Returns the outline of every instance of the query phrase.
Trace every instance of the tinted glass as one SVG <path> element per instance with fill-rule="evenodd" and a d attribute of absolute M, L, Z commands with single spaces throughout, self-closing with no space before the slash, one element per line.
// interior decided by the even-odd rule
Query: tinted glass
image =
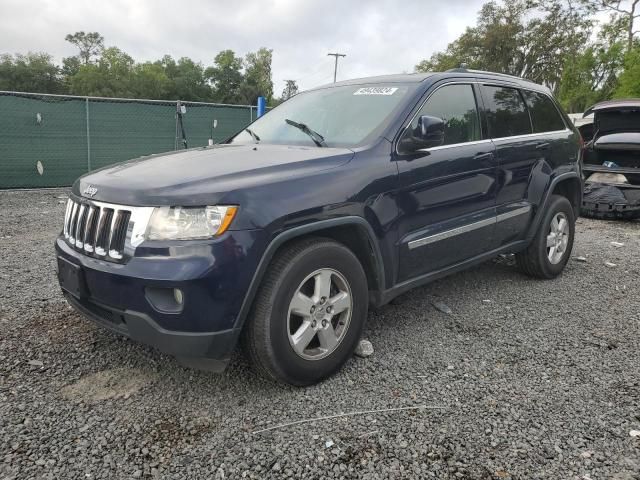
<path fill-rule="evenodd" d="M 409 135 L 417 126 L 420 116 L 427 115 L 442 118 L 445 122 L 445 132 L 443 145 L 462 143 L 481 139 L 480 123 L 474 93 L 471 85 L 449 85 L 436 90 L 429 98 L 415 118 L 405 135 Z"/>
<path fill-rule="evenodd" d="M 249 126 L 250 130 L 260 139 L 260 143 L 315 146 L 313 139 L 301 130 L 286 122 L 287 119 L 307 126 L 324 137 L 327 146 L 332 147 L 336 146 L 349 147 L 357 145 L 381 132 L 386 126 L 386 122 L 404 103 L 407 96 L 415 90 L 415 84 L 361 84 L 355 85 L 332 87 L 300 93 L 272 110 Z M 230 141 L 235 144 L 251 144 L 256 141 L 249 132 L 242 131 Z"/>
<path fill-rule="evenodd" d="M 532 133 L 529 115 L 525 104 L 518 90 L 513 88 L 490 86 L 482 86 L 489 132 L 489 134 L 492 138 L 499 138 Z"/>
<path fill-rule="evenodd" d="M 523 90 L 522 92 L 529 108 L 534 133 L 538 133 L 562 130 L 565 130 L 565 125 L 557 109 L 550 98 L 543 94 L 536 92 Z"/>

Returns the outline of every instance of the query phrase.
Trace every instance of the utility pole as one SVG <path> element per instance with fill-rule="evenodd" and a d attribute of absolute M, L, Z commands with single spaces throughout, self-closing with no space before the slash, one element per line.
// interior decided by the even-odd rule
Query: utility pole
<path fill-rule="evenodd" d="M 346 54 L 336 53 L 329 53 L 326 55 L 330 56 L 334 56 L 335 58 L 334 77 L 334 83 L 336 82 L 337 76 L 338 57 L 346 57 Z"/>

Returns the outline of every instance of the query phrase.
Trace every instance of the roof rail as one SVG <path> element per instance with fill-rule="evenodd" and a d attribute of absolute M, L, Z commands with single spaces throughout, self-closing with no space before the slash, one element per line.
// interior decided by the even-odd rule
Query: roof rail
<path fill-rule="evenodd" d="M 457 68 L 453 68 L 446 71 L 448 73 L 464 73 L 481 74 L 485 74 L 498 76 L 510 78 L 527 81 L 532 81 L 525 78 L 513 75 L 496 72 L 487 71 L 479 70 L 469 69 L 462 67 Z"/>

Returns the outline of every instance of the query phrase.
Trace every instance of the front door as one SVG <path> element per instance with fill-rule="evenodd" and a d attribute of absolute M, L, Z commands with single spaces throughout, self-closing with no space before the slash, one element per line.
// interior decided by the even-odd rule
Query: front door
<path fill-rule="evenodd" d="M 442 118 L 445 122 L 445 132 L 443 144 L 416 152 L 402 151 L 402 140 L 398 145 L 398 165 L 400 186 L 397 197 L 399 212 L 399 258 L 398 283 L 456 264 L 490 250 L 495 226 L 495 211 L 496 171 L 494 159 L 494 147 L 491 141 L 484 138 L 477 103 L 477 92 L 472 83 L 456 83 L 439 86 L 429 96 L 403 135 L 409 135 L 416 126 L 420 116 L 425 115 Z"/>

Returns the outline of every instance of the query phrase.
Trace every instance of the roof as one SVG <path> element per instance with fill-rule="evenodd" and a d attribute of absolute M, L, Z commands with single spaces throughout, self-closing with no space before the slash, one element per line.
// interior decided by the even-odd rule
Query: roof
<path fill-rule="evenodd" d="M 635 110 L 640 109 L 640 98 L 634 98 L 630 99 L 623 99 L 611 100 L 600 102 L 594 105 L 588 109 L 584 112 L 583 117 L 595 112 L 607 111 L 622 110 Z"/>
<path fill-rule="evenodd" d="M 367 77 L 351 79 L 320 86 L 315 88 L 325 88 L 331 86 L 356 85 L 365 83 L 370 84 L 395 83 L 419 83 L 431 78 L 436 79 L 443 79 L 448 76 L 452 76 L 466 78 L 479 78 L 499 80 L 506 80 L 517 84 L 520 86 L 538 89 L 549 90 L 544 87 L 528 80 L 518 77 L 506 74 L 460 68 L 449 70 L 445 72 L 439 72 L 392 74 L 388 75 Z"/>

